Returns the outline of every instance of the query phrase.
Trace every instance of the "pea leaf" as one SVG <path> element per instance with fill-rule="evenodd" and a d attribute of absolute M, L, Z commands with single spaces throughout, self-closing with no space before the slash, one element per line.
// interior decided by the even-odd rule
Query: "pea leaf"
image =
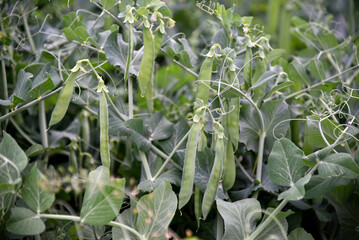
<path fill-rule="evenodd" d="M 151 193 L 142 197 L 137 204 L 138 215 L 137 222 L 137 226 L 140 233 L 144 235 L 145 239 L 151 240 L 154 239 L 159 239 L 163 238 L 167 231 L 169 225 L 175 213 L 177 206 L 177 198 L 175 194 L 172 190 L 170 182 L 163 182 Z"/>
<path fill-rule="evenodd" d="M 45 229 L 45 225 L 41 219 L 33 212 L 29 209 L 16 207 L 11 210 L 11 216 L 9 220 L 7 221 L 6 225 L 6 229 L 10 232 L 17 234 L 24 235 L 34 235 L 42 233 Z"/>
<path fill-rule="evenodd" d="M 269 50 L 268 57 L 268 62 L 271 62 L 277 60 L 282 57 L 286 54 L 286 51 L 283 49 L 274 49 L 270 51 Z"/>
<path fill-rule="evenodd" d="M 254 230 L 256 226 L 257 221 L 261 218 L 261 207 L 259 202 L 255 199 L 245 199 L 231 203 L 218 199 L 216 201 L 218 210 L 224 221 L 225 229 L 223 240 L 240 239 L 247 239 Z"/>
<path fill-rule="evenodd" d="M 150 140 L 152 141 L 159 140 L 163 140 L 168 138 L 172 135 L 173 131 L 173 124 L 169 121 L 163 116 L 163 112 L 157 112 L 150 117 L 148 121 L 149 128 L 150 132 Z"/>
<path fill-rule="evenodd" d="M 69 27 L 66 27 L 62 29 L 62 31 L 68 40 L 73 41 L 80 41 L 80 39 L 76 33 L 75 34 L 74 30 Z"/>
<path fill-rule="evenodd" d="M 150 147 L 151 147 L 151 143 L 149 140 L 149 134 L 148 130 L 144 127 L 142 119 L 130 119 L 125 122 L 125 126 L 127 126 L 130 130 L 130 135 L 132 139 L 138 146 L 141 151 L 145 152 L 149 151 Z"/>
<path fill-rule="evenodd" d="M 290 79 L 300 84 L 309 86 L 310 84 L 310 80 L 302 63 L 301 63 L 296 60 L 295 60 L 289 64 L 289 73 Z"/>
<path fill-rule="evenodd" d="M 293 186 L 298 180 L 302 178 L 307 168 L 302 162 L 303 152 L 293 143 L 287 138 L 283 138 L 275 142 L 272 150 L 269 156 L 268 161 L 268 173 L 270 178 L 273 183 L 283 186 Z"/>
<path fill-rule="evenodd" d="M 335 188 L 339 186 L 346 185 L 350 182 L 350 180 L 342 177 L 329 177 L 319 176 L 315 175 L 317 176 L 312 176 L 311 180 L 305 186 L 305 197 L 308 198 L 313 198 L 321 196 L 325 194 Z"/>
<path fill-rule="evenodd" d="M 22 181 L 20 172 L 17 166 L 9 159 L 5 156 L 1 154 L 0 155 L 0 196 L 7 195 L 5 194 L 11 193 L 15 193 L 17 189 L 20 185 Z"/>
<path fill-rule="evenodd" d="M 311 74 L 315 77 L 322 81 L 326 78 L 325 75 L 324 67 L 321 61 L 317 59 L 310 61 L 310 66 L 309 64 Z"/>
<path fill-rule="evenodd" d="M 44 149 L 42 145 L 40 144 L 35 144 L 33 145 L 26 150 L 25 155 L 26 153 L 27 157 L 30 157 L 37 156 L 43 153 L 44 151 Z"/>
<path fill-rule="evenodd" d="M 287 240 L 287 236 L 288 224 L 286 220 L 286 217 L 294 213 L 294 212 L 289 211 L 287 212 L 279 212 L 276 217 L 275 215 L 275 220 L 271 221 L 264 230 L 260 232 L 260 234 L 254 239 L 259 240 L 267 240 L 272 239 L 279 240 Z M 272 213 L 274 210 L 273 208 L 269 208 L 265 210 L 267 214 L 263 218 L 261 222 L 262 223 L 268 218 L 268 214 Z"/>
<path fill-rule="evenodd" d="M 251 89 L 254 89 L 269 81 L 273 79 L 277 76 L 277 73 L 272 71 L 267 71 L 263 73 L 259 78 L 251 87 Z"/>
<path fill-rule="evenodd" d="M 303 198 L 305 194 L 305 190 L 304 186 L 310 181 L 312 175 L 308 174 L 307 175 L 300 179 L 293 185 L 287 190 L 283 192 L 278 196 L 278 200 L 285 199 L 292 201 L 294 201 L 299 200 Z"/>
<path fill-rule="evenodd" d="M 110 179 L 109 170 L 103 166 L 99 166 L 95 171 L 90 172 L 84 198 L 84 202 L 81 211 L 81 222 L 92 225 L 103 225 L 109 222 L 115 218 L 119 212 L 123 202 L 124 194 L 125 179 Z"/>
<path fill-rule="evenodd" d="M 35 212 L 39 213 L 43 212 L 49 208 L 50 208 L 55 199 L 55 194 L 47 192 L 42 186 L 49 184 L 46 178 L 38 169 L 36 163 L 31 170 L 28 176 L 24 179 L 24 183 L 21 191 L 23 199 L 27 205 L 29 205 Z"/>
<path fill-rule="evenodd" d="M 17 171 L 20 173 L 24 170 L 28 163 L 28 159 L 26 155 L 23 150 L 22 150 L 14 139 L 10 135 L 5 132 L 3 132 L 3 139 L 1 143 L 0 144 L 0 154 L 9 159 L 12 163 L 16 165 Z"/>
<path fill-rule="evenodd" d="M 104 9 L 108 10 L 112 8 L 112 7 L 116 5 L 117 1 L 115 0 L 101 0 L 101 3 Z"/>
<path fill-rule="evenodd" d="M 35 78 L 32 83 L 30 91 L 29 90 L 28 96 L 32 98 L 36 98 L 40 96 L 46 92 L 53 89 L 55 87 L 55 83 L 53 81 L 50 76 L 50 71 L 54 78 L 56 78 L 55 81 L 58 84 L 60 80 L 56 73 L 57 72 L 51 71 L 51 63 L 47 63 L 41 70 Z"/>
<path fill-rule="evenodd" d="M 289 240 L 314 240 L 314 239 L 311 234 L 307 233 L 303 228 L 298 228 L 294 230 L 289 234 L 288 239 Z"/>
<path fill-rule="evenodd" d="M 285 122 L 279 123 L 282 121 L 290 118 L 290 114 L 286 103 L 279 101 L 268 101 L 262 105 L 261 110 L 264 120 L 266 136 L 265 147 L 269 151 L 272 147 L 275 139 L 273 133 L 276 137 L 285 135 L 289 127 L 289 123 Z M 240 129 L 240 133 L 239 137 L 240 141 L 245 144 L 248 150 L 258 151 L 259 131 L 261 128 L 261 126 L 258 114 L 252 106 L 242 104 L 241 106 L 239 122 Z"/>
<path fill-rule="evenodd" d="M 350 154 L 344 153 L 335 153 L 337 154 L 332 154 L 328 156 L 322 161 L 319 162 L 318 171 L 320 176 L 327 177 L 336 177 L 341 176 L 345 178 L 354 179 L 356 179 L 359 173 L 359 168 Z"/>
<path fill-rule="evenodd" d="M 114 32 L 109 35 L 109 36 L 106 41 L 104 47 L 106 57 L 111 65 L 121 67 L 121 68 L 124 72 L 126 68 L 128 49 L 128 43 L 124 41 L 122 35 L 117 33 L 118 32 Z M 142 53 L 135 50 L 133 52 L 133 56 L 139 55 L 136 59 L 131 65 L 129 69 L 130 73 L 137 76 L 139 71 L 139 68 L 142 57 L 143 51 Z"/>
<path fill-rule="evenodd" d="M 180 185 L 181 181 L 181 173 L 178 169 L 174 168 L 173 168 L 163 173 L 157 178 L 154 181 L 150 180 L 146 180 L 142 182 L 138 185 L 138 190 L 146 192 L 150 192 L 152 191 L 159 186 L 162 182 L 167 181 L 178 186 Z"/>

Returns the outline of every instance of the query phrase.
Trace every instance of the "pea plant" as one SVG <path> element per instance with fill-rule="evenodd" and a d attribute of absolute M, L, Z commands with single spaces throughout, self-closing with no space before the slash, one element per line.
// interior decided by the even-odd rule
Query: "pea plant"
<path fill-rule="evenodd" d="M 157 0 L 96 0 L 92 1 L 55 1 L 50 3 L 13 1 L 1 1 L 0 42 L 1 60 L 0 123 L 0 219 L 1 239 L 211 239 L 302 239 L 359 239 L 358 199 L 359 152 L 358 103 L 359 67 L 357 51 L 358 36 L 336 29 L 332 16 L 318 3 L 270 0 L 267 7 L 269 19 L 265 28 L 253 17 L 239 15 L 239 6 L 203 1 L 197 3 L 190 18 L 201 23 L 190 35 L 181 32 L 181 26 L 188 20 L 174 2 Z M 312 9 L 321 9 L 315 17 L 304 14 L 305 3 Z M 282 9 L 282 22 L 274 15 Z M 280 34 L 275 33 L 278 25 L 282 25 Z"/>

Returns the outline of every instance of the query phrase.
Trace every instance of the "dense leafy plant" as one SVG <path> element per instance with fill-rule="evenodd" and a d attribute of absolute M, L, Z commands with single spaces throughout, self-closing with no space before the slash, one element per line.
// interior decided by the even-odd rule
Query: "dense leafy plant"
<path fill-rule="evenodd" d="M 358 100 L 359 69 L 355 35 L 333 29 L 332 15 L 323 11 L 308 19 L 301 11 L 305 6 L 323 10 L 321 4 L 272 0 L 267 4 L 268 20 L 264 29 L 253 17 L 240 16 L 238 6 L 228 7 L 219 3 L 197 2 L 192 19 L 203 23 L 191 33 L 192 24 L 187 22 L 188 39 L 180 30 L 186 23 L 188 15 L 179 8 L 159 0 L 90 1 L 42 3 L 22 2 L 1 2 L 1 90 L 0 101 L 2 137 L 0 144 L 0 222 L 2 238 L 11 238 L 78 239 L 178 239 L 182 236 L 206 239 L 359 239 L 358 205 L 359 146 L 358 135 Z M 282 22 L 276 16 L 282 8 Z M 271 33 L 274 44 L 282 48 L 272 48 Z M 282 30 L 277 35 L 278 24 Z M 51 11 L 52 16 L 43 14 Z"/>

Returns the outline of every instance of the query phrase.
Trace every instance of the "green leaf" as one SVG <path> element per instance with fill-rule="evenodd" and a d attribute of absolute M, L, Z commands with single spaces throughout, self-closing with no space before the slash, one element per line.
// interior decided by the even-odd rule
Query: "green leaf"
<path fill-rule="evenodd" d="M 342 177 L 332 177 L 316 176 L 312 176 L 311 180 L 305 186 L 305 197 L 308 198 L 313 198 L 322 196 L 333 189 L 339 186 L 346 185 L 350 182 L 350 180 Z"/>
<path fill-rule="evenodd" d="M 18 168 L 11 160 L 4 156 L 4 155 L 0 154 L 0 196 L 2 196 L 9 193 L 15 193 L 22 181 L 20 172 Z"/>
<path fill-rule="evenodd" d="M 307 175 L 300 179 L 293 185 L 287 190 L 283 192 L 278 196 L 278 200 L 285 199 L 291 201 L 295 201 L 299 200 L 303 198 L 305 194 L 305 186 L 310 180 L 312 175 L 308 174 Z"/>
<path fill-rule="evenodd" d="M 32 83 L 31 89 L 28 94 L 29 97 L 33 98 L 37 98 L 46 92 L 53 89 L 55 86 L 53 81 L 52 81 L 50 76 L 49 73 L 51 70 L 51 64 L 49 63 L 44 66 L 35 78 Z"/>
<path fill-rule="evenodd" d="M 355 192 L 356 185 L 354 183 L 344 186 L 337 187 L 327 195 L 329 201 L 335 208 L 336 213 L 339 220 L 339 239 L 359 239 L 359 233 L 357 229 L 359 225 L 359 199 L 358 192 Z"/>
<path fill-rule="evenodd" d="M 225 229 L 223 240 L 242 239 L 247 239 L 254 230 L 256 226 L 257 221 L 261 218 L 261 207 L 259 202 L 255 199 L 245 199 L 231 203 L 218 199 L 216 201 L 218 210 L 224 221 Z"/>
<path fill-rule="evenodd" d="M 70 28 L 70 27 L 66 27 L 62 29 L 62 31 L 68 40 L 73 41 L 80 41 L 80 39 L 73 30 L 73 29 Z"/>
<path fill-rule="evenodd" d="M 311 60 L 310 63 L 309 68 L 310 66 L 310 71 L 312 75 L 320 80 L 325 80 L 325 74 L 324 67 L 321 61 L 317 59 L 313 60 Z"/>
<path fill-rule="evenodd" d="M 287 88 L 294 85 L 295 84 L 291 81 L 287 81 L 283 82 L 270 89 L 263 98 L 263 99 L 267 99 L 268 98 L 277 91 Z"/>
<path fill-rule="evenodd" d="M 120 66 L 123 71 L 125 71 L 126 67 L 128 50 L 128 43 L 124 41 L 122 35 L 117 33 L 118 32 L 114 32 L 110 34 L 105 43 L 104 48 L 105 53 L 106 57 L 111 65 L 116 66 Z M 137 56 L 138 55 L 137 59 L 130 65 L 129 72 L 130 73 L 137 76 L 138 74 L 140 64 L 142 57 L 142 53 L 138 51 L 134 50 L 133 52 L 133 56 Z"/>
<path fill-rule="evenodd" d="M 20 173 L 24 170 L 28 163 L 28 159 L 26 155 L 23 150 L 22 150 L 14 139 L 10 135 L 5 132 L 3 132 L 3 139 L 1 143 L 0 144 L 0 154 L 1 154 L 7 158 L 16 165 L 17 169 Z"/>
<path fill-rule="evenodd" d="M 318 171 L 320 176 L 327 177 L 337 177 L 341 176 L 345 178 L 354 179 L 358 177 L 359 172 L 359 168 L 358 166 L 350 154 L 344 153 L 335 153 L 337 154 L 332 154 L 328 156 L 322 161 L 319 162 Z"/>
<path fill-rule="evenodd" d="M 269 81 L 273 79 L 277 76 L 277 73 L 272 71 L 267 71 L 263 73 L 259 78 L 250 88 L 252 89 L 256 88 Z"/>
<path fill-rule="evenodd" d="M 134 213 L 136 212 L 137 214 L 137 209 L 134 211 L 134 204 L 131 203 L 131 208 L 125 210 L 117 217 L 116 222 L 118 222 L 130 227 L 134 229 L 136 229 L 136 217 L 138 215 Z M 113 227 L 112 230 L 112 236 L 113 240 L 139 240 L 136 236 L 122 228 L 117 227 Z"/>
<path fill-rule="evenodd" d="M 311 234 L 307 233 L 303 228 L 298 228 L 294 230 L 289 234 L 288 239 L 289 240 L 314 240 L 314 239 Z"/>
<path fill-rule="evenodd" d="M 261 110 L 264 120 L 266 136 L 265 146 L 267 151 L 271 149 L 275 140 L 274 135 L 277 137 L 284 136 L 289 128 L 289 124 L 287 121 L 283 122 L 282 121 L 290 118 L 290 114 L 286 103 L 279 101 L 268 101 L 262 105 Z M 259 135 L 261 127 L 258 114 L 252 106 L 243 104 L 241 106 L 239 122 L 240 129 L 240 133 L 239 138 L 241 142 L 245 144 L 247 149 L 257 152 L 258 150 Z"/>
<path fill-rule="evenodd" d="M 33 145 L 26 150 L 25 153 L 27 156 L 28 157 L 32 157 L 37 156 L 43 153 L 44 151 L 44 149 L 42 145 L 40 144 L 35 144 Z"/>
<path fill-rule="evenodd" d="M 308 86 L 310 85 L 310 80 L 302 63 L 301 63 L 296 60 L 293 60 L 289 65 L 289 73 L 290 79 L 300 84 Z"/>
<path fill-rule="evenodd" d="M 273 183 L 283 186 L 293 186 L 298 180 L 302 178 L 307 168 L 302 162 L 303 152 L 296 145 L 286 138 L 281 139 L 276 141 L 270 154 L 268 160 L 268 173 L 270 178 Z"/>
<path fill-rule="evenodd" d="M 16 85 L 13 95 L 12 93 L 13 98 L 12 103 L 15 107 L 16 106 L 20 103 L 24 102 L 29 91 L 30 91 L 31 87 L 31 83 L 30 79 L 33 75 L 30 73 L 24 71 L 24 69 L 22 69 L 18 72 L 17 77 Z"/>
<path fill-rule="evenodd" d="M 295 212 L 289 211 L 287 212 L 279 212 L 272 221 L 268 224 L 264 230 L 260 232 L 260 234 L 254 239 L 259 240 L 287 240 L 287 236 L 288 224 L 286 220 L 286 216 L 287 217 Z M 269 208 L 267 209 L 266 210 L 266 214 L 263 218 L 261 222 L 262 223 L 268 218 L 268 214 L 271 214 L 274 210 L 273 208 Z"/>
<path fill-rule="evenodd" d="M 178 169 L 174 168 L 173 168 L 163 173 L 157 178 L 154 181 L 150 180 L 146 180 L 142 182 L 138 185 L 138 190 L 145 192 L 150 192 L 152 191 L 159 186 L 162 182 L 167 181 L 175 185 L 179 186 L 181 182 L 181 178 L 182 174 L 181 173 Z"/>
<path fill-rule="evenodd" d="M 47 192 L 43 188 L 49 185 L 49 183 L 46 178 L 38 169 L 36 164 L 35 164 L 29 174 L 24 180 L 24 183 L 21 191 L 23 199 L 27 205 L 29 205 L 35 212 L 39 213 L 43 212 L 49 208 L 50 208 L 55 199 L 55 194 Z"/>
<path fill-rule="evenodd" d="M 252 57 L 253 59 L 252 49 L 250 47 L 246 47 L 246 53 L 244 66 L 243 70 L 243 74 L 246 81 L 249 85 L 251 83 L 252 73 Z"/>
<path fill-rule="evenodd" d="M 173 127 L 174 125 L 163 116 L 163 112 L 157 112 L 150 117 L 148 121 L 149 128 L 150 134 L 150 141 L 163 140 L 168 138 L 172 135 L 173 131 Z"/>
<path fill-rule="evenodd" d="M 10 232 L 21 235 L 34 235 L 42 233 L 45 229 L 45 225 L 43 222 L 35 213 L 28 209 L 24 208 L 20 208 L 16 207 L 11 210 L 11 216 L 9 220 L 7 221 L 6 225 L 6 229 Z"/>
<path fill-rule="evenodd" d="M 149 140 L 149 135 L 148 130 L 144 127 L 142 119 L 130 119 L 125 122 L 125 126 L 127 126 L 130 130 L 131 137 L 134 142 L 136 143 L 140 150 L 147 153 L 151 146 L 151 142 Z"/>
<path fill-rule="evenodd" d="M 117 1 L 115 0 L 101 0 L 101 5 L 102 5 L 104 9 L 108 10 L 112 8 L 112 7 L 116 5 Z"/>
<path fill-rule="evenodd" d="M 274 49 L 270 51 L 269 50 L 268 57 L 268 62 L 272 62 L 279 59 L 285 55 L 286 53 L 287 52 L 283 49 Z"/>
<path fill-rule="evenodd" d="M 81 211 L 81 222 L 92 225 L 105 225 L 116 217 L 122 205 L 124 195 L 125 179 L 110 179 L 109 171 L 106 167 L 100 166 L 94 171 L 90 172 L 84 198 L 84 202 Z"/>
<path fill-rule="evenodd" d="M 140 233 L 144 235 L 145 239 L 151 240 L 152 239 L 162 239 L 167 232 L 168 231 L 168 227 L 176 211 L 177 205 L 177 198 L 175 194 L 172 190 L 170 182 L 163 182 L 151 193 L 142 197 L 137 204 L 138 215 L 137 222 L 137 226 Z"/>

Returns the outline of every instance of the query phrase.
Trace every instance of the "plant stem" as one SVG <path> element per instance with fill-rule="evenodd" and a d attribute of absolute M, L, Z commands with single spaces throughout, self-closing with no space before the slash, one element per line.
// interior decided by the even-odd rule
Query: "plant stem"
<path fill-rule="evenodd" d="M 28 37 L 31 48 L 34 53 L 36 50 L 35 44 L 33 40 L 29 26 L 27 20 L 27 16 L 26 12 L 23 16 L 24 26 L 26 33 Z"/>
<path fill-rule="evenodd" d="M 45 103 L 44 101 L 40 101 L 39 104 L 39 122 L 40 128 L 41 140 L 42 144 L 45 149 L 48 147 L 48 136 L 46 131 L 47 127 L 46 120 L 45 107 Z"/>
<path fill-rule="evenodd" d="M 33 141 L 28 135 L 29 134 L 26 134 L 16 122 L 14 119 L 10 118 L 10 121 L 11 123 L 16 129 L 30 144 L 34 145 L 37 143 Z"/>
<path fill-rule="evenodd" d="M 140 157 L 144 168 L 147 179 L 150 180 L 152 179 L 152 176 L 150 168 L 148 163 L 147 158 L 144 152 L 143 152 L 139 150 Z"/>
<path fill-rule="evenodd" d="M 168 156 L 155 146 L 153 145 L 151 145 L 151 149 L 150 147 L 151 151 L 152 151 L 161 157 L 161 158 L 166 159 L 168 158 Z M 182 167 L 171 159 L 171 162 L 177 169 L 182 170 Z"/>
<path fill-rule="evenodd" d="M 269 224 L 272 221 L 288 202 L 288 200 L 284 199 L 277 207 L 268 217 L 264 222 L 260 224 L 250 236 L 248 239 L 249 240 L 254 240 Z"/>
<path fill-rule="evenodd" d="M 81 221 L 81 218 L 77 216 L 67 215 L 49 214 L 39 214 L 37 215 L 41 218 L 54 219 L 61 220 L 65 220 L 79 222 Z M 146 240 L 145 237 L 134 229 L 124 224 L 123 224 L 113 221 L 110 222 L 105 225 L 121 228 L 135 235 L 138 239 L 142 240 Z"/>
<path fill-rule="evenodd" d="M 258 154 L 257 159 L 257 164 L 256 179 L 260 182 L 261 182 L 262 168 L 263 157 L 264 151 L 264 146 L 266 135 L 266 131 L 265 133 L 264 131 L 260 133 L 259 142 Z"/>
<path fill-rule="evenodd" d="M 153 182 L 157 177 L 159 177 L 159 176 L 164 169 L 167 164 L 171 159 L 178 149 L 183 143 L 187 138 L 190 132 L 189 130 L 177 144 L 173 149 L 171 153 L 168 156 L 165 161 L 152 179 Z"/>
<path fill-rule="evenodd" d="M 5 60 L 1 60 L 1 66 L 2 76 L 1 87 L 2 91 L 0 93 L 0 98 L 5 100 L 8 99 L 8 93 L 7 80 L 6 71 Z"/>
<path fill-rule="evenodd" d="M 133 85 L 132 79 L 133 78 L 129 77 L 128 82 L 128 96 L 129 112 L 129 119 L 132 119 L 134 114 L 133 113 Z"/>

